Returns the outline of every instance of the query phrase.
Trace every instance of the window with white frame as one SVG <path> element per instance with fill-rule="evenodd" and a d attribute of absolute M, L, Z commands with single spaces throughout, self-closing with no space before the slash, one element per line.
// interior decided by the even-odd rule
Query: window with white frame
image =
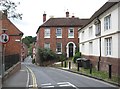
<path fill-rule="evenodd" d="M 45 43 L 44 46 L 44 48 L 49 49 L 50 49 L 50 43 Z"/>
<path fill-rule="evenodd" d="M 101 31 L 101 23 L 97 24 L 95 26 L 95 35 L 98 36 L 100 35 Z"/>
<path fill-rule="evenodd" d="M 105 49 L 106 55 L 112 55 L 112 37 L 108 37 L 110 38 L 105 38 L 105 46 L 106 48 Z"/>
<path fill-rule="evenodd" d="M 84 40 L 84 32 L 83 30 L 81 36 L 82 40 Z"/>
<path fill-rule="evenodd" d="M 111 15 L 109 15 L 105 17 L 104 20 L 104 28 L 105 30 L 109 30 L 111 27 Z"/>
<path fill-rule="evenodd" d="M 93 42 L 89 42 L 89 53 L 92 54 L 93 52 Z"/>
<path fill-rule="evenodd" d="M 92 37 L 93 35 L 93 26 L 90 26 L 89 29 L 89 37 Z"/>
<path fill-rule="evenodd" d="M 74 28 L 69 28 L 68 31 L 68 38 L 74 38 Z"/>
<path fill-rule="evenodd" d="M 50 38 L 50 28 L 46 28 L 44 31 L 44 37 L 46 38 Z"/>
<path fill-rule="evenodd" d="M 57 43 L 56 46 L 56 52 L 59 53 L 57 54 L 62 53 L 62 43 Z"/>
<path fill-rule="evenodd" d="M 85 50 L 84 47 L 84 42 L 82 45 L 82 49 L 81 47 L 83 54 Z"/>
<path fill-rule="evenodd" d="M 62 29 L 61 28 L 57 28 L 56 31 L 56 37 L 58 38 L 62 38 Z"/>

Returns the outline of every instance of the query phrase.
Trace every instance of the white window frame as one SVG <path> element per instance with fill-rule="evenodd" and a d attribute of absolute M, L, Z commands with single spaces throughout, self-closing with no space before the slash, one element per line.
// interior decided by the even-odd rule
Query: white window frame
<path fill-rule="evenodd" d="M 105 38 L 105 55 L 107 56 L 111 56 L 112 54 L 112 37 L 108 37 L 110 38 Z"/>
<path fill-rule="evenodd" d="M 89 29 L 89 37 L 91 38 L 93 35 L 93 26 L 90 26 Z"/>
<path fill-rule="evenodd" d="M 56 38 L 62 38 L 62 28 L 57 28 L 56 31 Z M 58 29 L 61 30 L 61 35 L 59 37 L 58 34 Z"/>
<path fill-rule="evenodd" d="M 105 30 L 110 30 L 111 28 L 111 14 L 110 14 L 105 17 L 104 18 L 104 30 L 107 31 Z"/>
<path fill-rule="evenodd" d="M 50 43 L 44 43 L 44 48 L 46 49 L 50 49 Z"/>
<path fill-rule="evenodd" d="M 95 26 L 95 35 L 98 36 L 100 35 L 101 31 L 101 23 L 97 24 Z"/>
<path fill-rule="evenodd" d="M 92 54 L 93 54 L 93 42 L 89 42 L 89 53 Z"/>
<path fill-rule="evenodd" d="M 68 31 L 68 38 L 74 38 L 74 29 L 75 28 L 69 28 Z M 71 33 L 70 30 L 72 29 L 73 31 L 72 35 L 71 37 Z"/>
<path fill-rule="evenodd" d="M 82 30 L 81 36 L 82 40 L 84 40 L 84 36 L 85 32 L 83 31 Z"/>
<path fill-rule="evenodd" d="M 45 28 L 44 31 L 44 38 L 50 38 L 50 28 Z"/>
<path fill-rule="evenodd" d="M 58 42 L 59 43 L 56 43 L 56 53 L 58 54 L 62 54 L 62 43 Z M 57 44 L 59 44 L 61 45 L 61 51 L 58 52 Z"/>
<path fill-rule="evenodd" d="M 82 49 L 81 47 L 83 54 L 85 51 L 85 44 L 83 42 L 82 47 Z"/>

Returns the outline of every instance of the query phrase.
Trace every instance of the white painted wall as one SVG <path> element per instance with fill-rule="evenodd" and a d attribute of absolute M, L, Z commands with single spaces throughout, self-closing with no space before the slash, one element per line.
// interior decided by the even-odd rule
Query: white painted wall
<path fill-rule="evenodd" d="M 2 75 L 1 77 L 2 69 L 2 44 L 0 42 L 0 89 L 2 88 Z M 1 20 L 2 16 L 2 12 L 0 10 L 0 35 L 2 32 L 2 24 Z"/>
<path fill-rule="evenodd" d="M 114 7 L 110 9 L 100 16 L 101 20 L 100 18 L 101 22 L 101 30 L 102 28 L 101 33 L 102 36 L 105 35 L 116 32 L 117 30 L 118 32 L 118 7 L 117 9 L 118 5 L 114 5 L 116 6 L 112 6 Z M 104 27 L 104 17 L 109 16 L 107 15 L 111 14 L 111 29 L 110 30 L 106 30 L 105 32 Z"/>
<path fill-rule="evenodd" d="M 119 49 L 118 46 L 119 48 L 118 41 L 118 34 L 114 34 L 116 35 L 111 35 L 104 37 L 101 39 L 102 45 L 101 44 L 102 54 L 101 55 L 105 57 L 108 57 L 119 58 L 118 55 L 119 55 L 118 50 Z M 105 50 L 105 38 L 109 38 L 107 37 L 112 37 L 112 55 L 108 56 L 106 55 Z"/>
<path fill-rule="evenodd" d="M 99 18 L 101 22 L 101 36 L 103 36 L 101 39 L 101 55 L 105 57 L 107 57 L 105 54 L 105 38 L 110 37 L 112 37 L 112 55 L 108 57 L 120 58 L 120 45 L 119 47 L 120 43 L 120 36 L 117 35 L 119 34 L 114 34 L 107 36 L 106 35 L 113 33 L 114 33 L 120 30 L 120 27 L 118 30 L 118 25 L 120 21 L 117 20 L 120 19 L 118 15 L 118 5 L 113 6 L 111 9 L 110 9 L 101 15 Z M 95 36 L 95 28 L 94 21 L 92 22 L 88 25 L 79 31 L 79 42 L 80 52 L 81 52 L 85 55 L 93 55 L 98 56 L 100 55 L 99 44 L 99 38 Z M 104 17 L 106 17 L 108 15 L 111 14 L 111 29 L 106 31 L 104 29 Z M 93 43 L 93 54 L 90 54 L 89 51 L 89 42 L 92 41 Z M 89 36 L 89 27 L 92 26 L 93 26 L 93 35 L 91 39 Z M 84 39 L 81 38 L 83 38 L 82 35 L 82 31 L 84 31 Z M 82 50 L 83 48 L 82 44 L 84 43 L 84 51 Z"/>
<path fill-rule="evenodd" d="M 118 58 L 120 58 L 120 32 L 118 35 Z"/>

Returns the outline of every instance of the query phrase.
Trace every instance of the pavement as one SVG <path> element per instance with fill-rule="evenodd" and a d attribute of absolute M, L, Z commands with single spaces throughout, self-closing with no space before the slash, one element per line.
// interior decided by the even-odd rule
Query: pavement
<path fill-rule="evenodd" d="M 68 66 L 66 67 L 56 67 L 59 69 L 67 71 L 78 74 L 82 75 L 95 79 L 108 83 L 116 86 L 120 88 L 120 84 L 108 81 L 105 80 L 94 76 L 88 75 L 84 73 L 79 72 L 71 70 L 72 69 L 77 69 L 75 63 L 73 63 L 72 60 L 67 60 L 69 61 L 67 62 L 71 62 L 71 69 L 69 69 L 69 63 L 68 64 Z M 61 62 L 56 62 L 58 63 L 54 63 L 57 64 L 61 64 Z"/>
<path fill-rule="evenodd" d="M 51 67 L 43 67 L 37 66 L 31 63 L 31 58 L 28 57 L 25 61 L 21 66 L 21 70 L 17 72 L 17 73 L 13 75 L 5 81 L 3 85 L 3 89 L 6 89 L 7 86 L 8 89 L 10 88 L 12 89 L 12 87 L 16 87 L 16 89 L 21 88 L 19 89 L 23 88 L 22 89 L 29 86 L 29 87 L 31 86 L 32 88 L 32 86 L 42 89 L 40 88 L 45 89 L 86 89 L 91 87 L 91 89 L 117 89 L 116 86 L 113 85 L 108 83 L 91 78 L 81 75 L 67 71 L 61 70 L 62 69 L 58 69 Z M 34 89 L 33 87 L 32 89 Z M 80 88 L 81 87 L 83 88 Z"/>
<path fill-rule="evenodd" d="M 5 81 L 4 81 L 3 85 L 3 89 L 7 87 L 7 88 L 12 87 L 27 87 L 27 75 L 28 77 L 27 73 L 27 69 L 23 64 L 21 67 L 21 71 L 20 69 L 17 73 L 14 74 Z M 11 83 L 11 81 L 12 81 L 12 82 Z"/>
<path fill-rule="evenodd" d="M 2 88 L 2 76 L 0 74 L 0 89 Z"/>

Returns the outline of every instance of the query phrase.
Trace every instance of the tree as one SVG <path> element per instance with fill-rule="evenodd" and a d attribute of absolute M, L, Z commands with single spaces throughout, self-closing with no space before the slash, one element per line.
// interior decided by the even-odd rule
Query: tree
<path fill-rule="evenodd" d="M 29 45 L 36 41 L 36 37 L 28 36 L 26 36 L 26 37 L 22 39 L 23 44 L 24 43 L 29 47 L 31 46 Z"/>
<path fill-rule="evenodd" d="M 19 3 L 21 2 L 16 3 L 10 0 L 0 0 L 0 9 L 1 7 L 4 12 L 7 11 L 8 17 L 9 18 L 13 18 L 22 19 L 22 14 L 21 13 L 17 13 L 16 10 L 17 5 L 21 4 Z"/>

